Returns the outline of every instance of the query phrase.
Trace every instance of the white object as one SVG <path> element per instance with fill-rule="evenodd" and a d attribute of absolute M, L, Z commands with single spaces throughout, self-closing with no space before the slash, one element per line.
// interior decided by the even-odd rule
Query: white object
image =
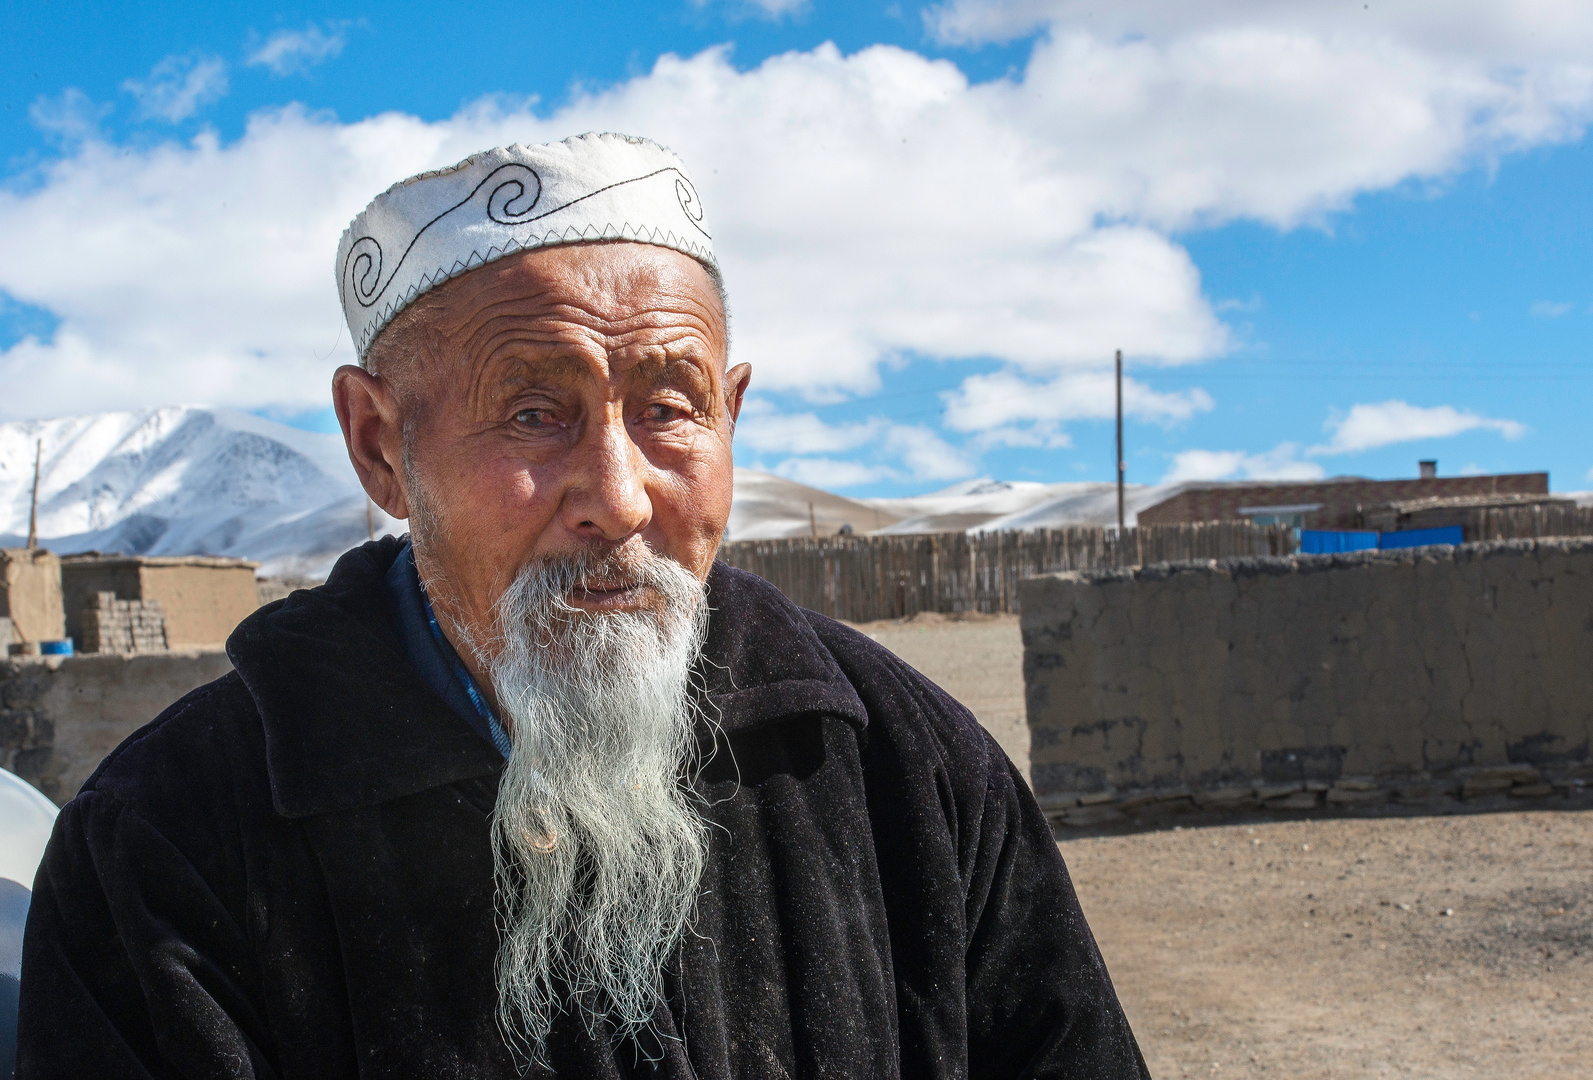
<path fill-rule="evenodd" d="M 35 788 L 8 770 L 0 769 L 0 877 L 14 881 L 31 890 L 37 869 L 52 831 L 58 810 L 50 800 Z"/>
<path fill-rule="evenodd" d="M 508 255 L 538 247 L 607 239 L 637 241 L 673 248 L 717 268 L 708 227 L 696 189 L 677 154 L 650 140 L 616 134 L 585 134 L 556 143 L 493 149 L 479 153 L 452 167 L 421 174 L 393 186 L 371 202 L 342 235 L 335 266 L 340 296 L 357 354 L 362 360 L 375 335 L 416 297 L 454 277 Z"/>

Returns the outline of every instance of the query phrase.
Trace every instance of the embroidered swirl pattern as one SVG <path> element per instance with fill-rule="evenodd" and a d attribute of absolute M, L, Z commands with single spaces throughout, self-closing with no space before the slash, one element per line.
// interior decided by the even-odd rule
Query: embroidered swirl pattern
<path fill-rule="evenodd" d="M 344 283 L 361 307 L 372 307 L 398 274 L 417 242 L 435 224 L 473 201 L 485 189 L 497 179 L 487 196 L 485 210 L 488 217 L 501 225 L 524 224 L 540 199 L 542 188 L 540 176 L 529 166 L 519 163 L 507 163 L 496 168 L 478 183 L 467 196 L 429 221 L 417 231 L 388 276 L 383 280 L 383 251 L 378 241 L 367 235 L 354 241 L 345 260 Z M 522 207 L 515 209 L 515 205 L 524 202 Z"/>
<path fill-rule="evenodd" d="M 675 184 L 676 196 L 683 211 L 694 227 L 706 237 L 710 235 L 700 226 L 705 214 L 693 184 L 683 175 L 677 173 Z"/>
<path fill-rule="evenodd" d="M 512 174 L 493 189 L 487 200 L 487 214 L 495 222 L 505 225 L 523 224 L 539 201 L 542 190 L 541 179 L 530 167 L 514 163 L 501 166 L 488 176 L 476 190 L 478 191 L 495 177 L 507 170 L 517 170 L 519 175 Z M 514 204 L 529 197 L 522 208 L 514 210 Z"/>
<path fill-rule="evenodd" d="M 673 172 L 675 196 L 686 219 L 699 233 L 711 240 L 711 236 L 702 226 L 704 211 L 695 187 L 678 168 L 668 167 L 602 187 L 536 214 L 543 191 L 542 179 L 533 168 L 517 161 L 498 165 L 471 189 L 470 193 L 419 228 L 389 272 L 385 265 L 385 252 L 374 236 L 366 235 L 353 241 L 345 258 L 343 270 L 344 296 L 351 296 L 361 308 L 374 307 L 395 280 L 423 235 L 441 220 L 474 203 L 486 191 L 481 210 L 491 222 L 506 226 L 516 226 L 538 221 L 611 190 Z"/>

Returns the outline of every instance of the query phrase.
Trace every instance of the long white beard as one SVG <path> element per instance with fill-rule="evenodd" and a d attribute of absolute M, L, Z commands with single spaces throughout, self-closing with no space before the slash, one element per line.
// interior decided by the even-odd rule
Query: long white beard
<path fill-rule="evenodd" d="M 662 967 L 680 941 L 693 905 L 707 850 L 704 826 L 681 779 L 695 757 L 695 707 L 689 674 L 707 627 L 703 584 L 686 569 L 638 544 L 635 549 L 540 562 L 527 567 L 498 601 L 493 641 L 470 644 L 489 673 L 502 711 L 512 725 L 512 752 L 501 780 L 493 822 L 496 889 L 502 936 L 496 967 L 500 1025 L 513 1048 L 544 1062 L 548 1031 L 560 1011 L 578 1011 L 594 1035 L 604 1020 L 625 1033 L 649 1025 L 660 1002 Z M 640 581 L 653 602 L 642 611 L 592 614 L 571 606 L 565 599 L 586 581 L 610 582 Z"/>

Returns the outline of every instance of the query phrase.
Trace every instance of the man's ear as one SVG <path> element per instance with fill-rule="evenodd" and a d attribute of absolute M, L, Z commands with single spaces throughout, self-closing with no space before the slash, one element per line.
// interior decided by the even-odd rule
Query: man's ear
<path fill-rule="evenodd" d="M 407 519 L 410 513 L 402 473 L 403 417 L 400 401 L 389 382 L 358 367 L 343 365 L 334 373 L 332 392 L 334 405 L 351 461 L 365 490 L 374 503 L 395 519 Z"/>
<path fill-rule="evenodd" d="M 750 364 L 744 363 L 737 365 L 725 373 L 725 399 L 733 428 L 739 417 L 745 393 L 749 385 L 752 371 Z"/>

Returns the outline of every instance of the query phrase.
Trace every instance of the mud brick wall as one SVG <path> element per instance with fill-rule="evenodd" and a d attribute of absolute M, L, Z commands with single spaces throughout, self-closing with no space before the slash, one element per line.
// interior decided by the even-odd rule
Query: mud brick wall
<path fill-rule="evenodd" d="M 244 560 L 197 556 L 172 557 L 79 555 L 66 557 L 61 564 L 61 580 L 65 598 L 66 632 L 81 644 L 85 636 L 81 613 L 97 606 L 97 593 L 107 590 L 123 601 L 160 602 L 167 645 L 174 649 L 220 648 L 240 621 L 258 608 L 260 601 L 255 574 L 258 564 Z"/>
<path fill-rule="evenodd" d="M 108 752 L 184 694 L 231 671 L 230 661 L 222 650 L 193 650 L 137 655 L 96 654 L 67 657 L 13 658 L 0 662 L 0 764 L 27 780 L 60 805 L 71 798 Z"/>
<path fill-rule="evenodd" d="M 1515 474 L 1421 478 L 1382 481 L 1357 478 L 1266 484 L 1230 483 L 1195 484 L 1153 506 L 1140 510 L 1136 520 L 1142 526 L 1202 521 L 1239 520 L 1241 508 L 1288 505 L 1321 504 L 1321 508 L 1306 515 L 1306 528 L 1351 529 L 1364 527 L 1363 509 L 1400 500 L 1494 494 L 1548 494 L 1548 473 Z"/>
<path fill-rule="evenodd" d="M 1593 538 L 1492 543 L 1346 555 L 1243 559 L 1043 576 L 1020 586 L 1033 788 L 1054 817 L 1082 823 L 1176 807 L 1297 809 L 1439 799 L 1576 797 L 1593 781 Z"/>
<path fill-rule="evenodd" d="M 158 601 L 118 600 L 113 592 L 98 592 L 95 606 L 83 610 L 81 616 L 82 636 L 79 643 L 80 651 L 87 653 L 145 653 L 165 650 L 168 644 L 162 607 Z"/>
<path fill-rule="evenodd" d="M 0 549 L 0 615 L 12 621 L 12 641 L 35 642 L 61 639 L 64 635 L 60 558 L 45 549 Z"/>

